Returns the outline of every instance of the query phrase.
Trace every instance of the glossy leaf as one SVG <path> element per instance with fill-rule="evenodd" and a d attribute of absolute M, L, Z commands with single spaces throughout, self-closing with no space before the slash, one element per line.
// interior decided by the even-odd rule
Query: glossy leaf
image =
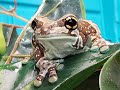
<path fill-rule="evenodd" d="M 52 90 L 52 89 L 61 90 L 70 90 L 74 88 L 78 85 L 88 77 L 96 71 L 96 69 L 103 65 L 103 64 L 106 60 L 107 59 L 117 50 L 120 49 L 120 45 L 117 44 L 109 47 L 111 48 L 108 53 L 104 54 L 96 53 L 92 53 L 88 51 L 80 54 L 78 55 L 76 55 L 65 58 L 65 63 L 64 61 L 65 66 L 63 70 L 62 71 L 58 71 L 58 76 L 59 78 L 57 82 L 53 84 L 49 84 L 47 78 L 47 76 L 43 83 L 41 87 L 37 88 L 33 85 L 32 81 L 26 86 L 22 89 L 25 90 L 49 90 L 47 89 Z M 22 73 L 20 73 L 22 74 L 18 73 L 24 77 Z M 34 64 L 33 66 L 30 67 L 34 68 Z M 30 75 L 26 78 L 30 77 L 31 73 Z M 24 73 L 25 72 L 23 68 Z M 32 73 L 33 71 L 33 70 L 31 71 Z M 24 79 L 25 78 L 21 79 L 24 80 Z M 30 73 L 30 71 L 28 72 Z M 20 81 L 19 83 L 21 83 Z M 25 85 L 25 82 L 24 83 Z"/>
<path fill-rule="evenodd" d="M 46 16 L 50 19 L 55 20 L 61 18 L 63 15 L 68 14 L 72 14 L 76 15 L 80 20 L 81 18 L 85 19 L 85 11 L 84 7 L 83 0 L 43 0 L 46 1 L 41 4 L 42 6 L 42 10 L 40 11 L 40 15 L 43 16 L 44 15 L 53 9 L 55 6 L 56 5 L 59 3 L 61 4 L 57 5 L 59 6 L 54 9 L 56 10 L 54 10 L 49 14 Z"/>
<path fill-rule="evenodd" d="M 75 88 L 72 90 L 99 90 L 99 76 L 100 72 L 98 71 L 97 71 L 94 73 L 89 77 L 85 80 L 79 85 Z"/>
<path fill-rule="evenodd" d="M 120 49 L 114 53 L 108 60 L 104 65 L 101 71 L 101 73 L 99 79 L 100 79 L 99 82 L 100 86 L 100 90 L 120 90 Z"/>

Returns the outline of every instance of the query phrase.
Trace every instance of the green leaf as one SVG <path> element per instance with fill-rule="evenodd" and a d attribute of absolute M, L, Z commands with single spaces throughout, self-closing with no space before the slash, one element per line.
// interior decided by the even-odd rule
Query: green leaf
<path fill-rule="evenodd" d="M 0 54 L 3 55 L 6 51 L 6 44 L 3 32 L 3 26 L 0 22 Z"/>
<path fill-rule="evenodd" d="M 25 81 L 25 78 L 24 78 L 26 75 L 28 76 L 27 78 L 31 77 L 31 74 L 29 74 L 29 76 L 27 75 L 27 73 L 26 73 L 26 75 L 25 74 L 23 75 L 23 73 L 19 73 L 19 76 L 22 77 L 21 79 L 23 80 L 22 82 L 19 82 L 19 85 L 21 85 L 21 86 L 25 86 L 22 90 L 52 90 L 52 89 L 55 89 L 55 90 L 70 90 L 76 87 L 77 86 L 88 77 L 96 71 L 96 69 L 103 65 L 103 64 L 116 50 L 120 49 L 120 45 L 119 44 L 115 44 L 115 45 L 110 46 L 111 49 L 109 51 L 108 53 L 105 54 L 100 54 L 100 53 L 92 53 L 89 51 L 76 55 L 65 58 L 65 61 L 64 64 L 65 64 L 65 68 L 62 71 L 58 71 L 58 77 L 59 77 L 58 81 L 55 83 L 54 84 L 50 84 L 48 83 L 47 77 L 45 79 L 42 85 L 41 85 L 41 87 L 38 88 L 34 87 L 34 85 L 33 85 L 33 81 L 30 82 L 26 87 L 25 84 L 27 84 L 28 82 L 26 83 L 25 82 L 23 83 L 23 81 Z M 28 69 L 26 69 L 27 68 L 31 67 L 31 68 L 34 68 L 34 64 L 31 64 L 31 66 L 28 67 L 25 67 L 23 66 L 22 70 L 25 72 L 31 73 L 30 72 L 33 72 L 33 70 L 30 69 L 29 72 L 28 72 Z M 25 68 L 26 70 L 24 70 Z M 19 87 L 21 89 L 20 86 Z M 18 88 L 16 85 L 17 88 Z M 18 78 L 20 78 L 18 77 Z M 30 64 L 29 64 L 30 65 Z M 30 70 L 31 70 L 31 71 Z M 35 73 L 35 72 L 34 72 Z M 25 76 L 24 75 L 25 75 Z M 32 75 L 33 76 L 33 75 Z M 34 77 L 33 77 L 34 78 Z M 22 78 L 23 78 L 23 79 Z M 18 82 L 17 82 L 18 83 Z M 22 85 L 21 84 L 22 84 Z"/>
<path fill-rule="evenodd" d="M 21 86 L 21 84 L 24 86 L 24 82 L 25 84 L 30 82 L 29 81 L 31 78 L 33 79 L 35 75 L 33 76 L 32 77 L 31 72 L 34 72 L 32 74 L 36 73 L 34 71 L 35 62 L 33 60 L 29 60 L 27 64 L 25 65 L 23 65 L 23 66 L 18 73 L 18 77 L 15 82 L 14 85 L 13 89 L 17 88 L 15 89 L 19 88 L 22 86 L 19 87 L 19 83 Z M 28 82 L 25 82 L 26 80 Z M 20 84 L 20 81 L 22 83 Z M 26 76 L 27 76 L 27 77 L 26 78 Z M 28 80 L 27 79 L 28 77 Z"/>
<path fill-rule="evenodd" d="M 9 64 L 7 65 L 0 65 L 0 71 L 3 70 L 15 70 L 16 68 L 16 66 L 11 66 L 14 64 Z"/>
<path fill-rule="evenodd" d="M 120 90 L 120 49 L 114 53 L 108 60 L 104 65 L 101 71 L 99 79 L 100 89 L 103 90 Z"/>
<path fill-rule="evenodd" d="M 79 85 L 73 90 L 99 90 L 99 76 L 100 72 L 98 71 L 95 72 L 95 73 L 90 76 L 90 77 L 85 80 Z"/>
<path fill-rule="evenodd" d="M 80 20 L 81 18 L 85 19 L 85 11 L 84 7 L 83 0 L 44 0 L 46 1 L 42 3 L 41 6 L 42 6 L 42 10 L 40 12 L 41 17 L 42 16 L 49 12 L 49 11 L 55 7 L 55 4 L 56 6 L 59 2 L 60 3 L 56 9 L 47 16 L 50 20 L 51 19 L 55 20 L 61 18 L 63 15 L 68 14 L 72 14 L 76 15 Z"/>

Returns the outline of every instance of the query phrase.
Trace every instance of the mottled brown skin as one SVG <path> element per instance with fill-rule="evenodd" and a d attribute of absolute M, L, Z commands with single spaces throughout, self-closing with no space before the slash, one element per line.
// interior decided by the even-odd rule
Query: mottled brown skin
<path fill-rule="evenodd" d="M 54 34 L 49 31 L 49 30 L 54 27 L 63 27 L 65 26 L 64 22 L 65 23 L 66 18 L 71 17 L 75 18 L 77 21 L 77 28 L 75 28 L 79 31 L 79 35 L 82 37 L 83 43 L 83 48 L 86 43 L 89 37 L 90 39 L 91 37 L 92 42 L 92 46 L 90 47 L 94 46 L 98 46 L 99 48 L 100 49 L 105 46 L 107 46 L 107 45 L 103 39 L 101 37 L 98 30 L 97 31 L 97 26 L 94 25 L 91 21 L 83 20 L 82 19 L 78 20 L 77 17 L 71 14 L 70 14 L 63 16 L 63 17 L 56 21 L 52 21 L 48 19 L 45 17 L 41 17 L 39 16 L 35 18 L 33 23 L 32 24 L 33 26 L 32 27 L 34 31 L 35 34 L 43 35 L 47 35 Z M 35 35 L 33 35 L 32 42 L 32 43 L 34 50 L 34 57 L 37 64 L 36 66 L 40 69 L 41 72 L 39 74 L 36 78 L 38 81 L 42 81 L 44 78 L 47 72 L 49 74 L 49 78 L 54 76 L 57 77 L 56 71 L 55 68 L 55 63 L 51 61 L 47 58 L 41 58 L 44 57 L 45 48 L 37 41 Z M 72 30 L 68 30 L 68 32 L 55 32 L 56 35 L 56 33 L 59 34 L 66 34 L 72 36 L 76 35 L 74 34 L 72 34 Z M 41 74 L 45 73 L 44 74 L 44 75 Z"/>

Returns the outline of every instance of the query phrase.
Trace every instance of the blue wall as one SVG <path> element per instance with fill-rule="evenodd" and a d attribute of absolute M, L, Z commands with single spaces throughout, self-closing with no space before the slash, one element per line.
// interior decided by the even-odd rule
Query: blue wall
<path fill-rule="evenodd" d="M 120 42 L 120 8 L 117 7 L 120 7 L 120 0 L 84 0 L 85 7 L 86 9 L 86 14 L 87 12 L 86 18 L 91 20 L 96 23 L 99 27 L 101 31 L 103 37 L 108 40 L 112 42 Z"/>
<path fill-rule="evenodd" d="M 17 2 L 17 6 L 16 13 L 21 16 L 29 20 L 31 17 L 32 16 L 33 16 L 37 9 L 42 0 L 16 0 Z M 20 20 L 13 17 L 1 14 L 0 15 L 0 22 L 3 22 L 11 24 L 23 25 L 27 24 L 25 23 Z M 11 6 L 15 7 L 14 6 L 13 0 L 0 0 L 0 6 L 3 6 L 8 9 L 11 7 L 9 6 Z"/>
<path fill-rule="evenodd" d="M 120 42 L 120 9 L 117 7 L 120 6 L 120 0 L 84 0 L 84 3 L 87 15 L 86 13 L 86 19 L 92 20 L 92 21 L 98 25 L 101 31 L 103 37 L 108 40 L 112 42 Z M 16 13 L 21 16 L 29 20 L 31 17 L 36 11 L 38 7 L 42 0 L 17 0 L 17 8 Z M 5 22 L 5 23 L 21 25 L 24 25 L 27 24 L 15 18 L 5 15 L 0 14 L 0 22 Z M 0 0 L 0 6 L 5 6 L 3 7 L 9 8 L 10 5 L 13 6 L 13 0 Z"/>

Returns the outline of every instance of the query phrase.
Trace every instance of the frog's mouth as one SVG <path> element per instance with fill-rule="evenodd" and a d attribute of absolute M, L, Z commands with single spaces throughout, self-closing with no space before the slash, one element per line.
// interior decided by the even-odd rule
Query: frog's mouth
<path fill-rule="evenodd" d="M 45 35 L 36 35 L 36 38 L 56 38 L 54 37 L 58 38 L 69 37 L 78 37 L 76 35 L 72 35 L 64 34 L 47 34 Z"/>
<path fill-rule="evenodd" d="M 61 43 L 59 44 L 64 43 L 70 43 L 76 47 L 76 49 L 79 49 L 79 47 L 83 47 L 83 41 L 81 36 L 70 35 L 66 34 L 53 34 L 55 35 L 51 34 L 53 35 L 36 35 L 36 39 L 41 42 L 41 41 L 53 43 Z"/>

